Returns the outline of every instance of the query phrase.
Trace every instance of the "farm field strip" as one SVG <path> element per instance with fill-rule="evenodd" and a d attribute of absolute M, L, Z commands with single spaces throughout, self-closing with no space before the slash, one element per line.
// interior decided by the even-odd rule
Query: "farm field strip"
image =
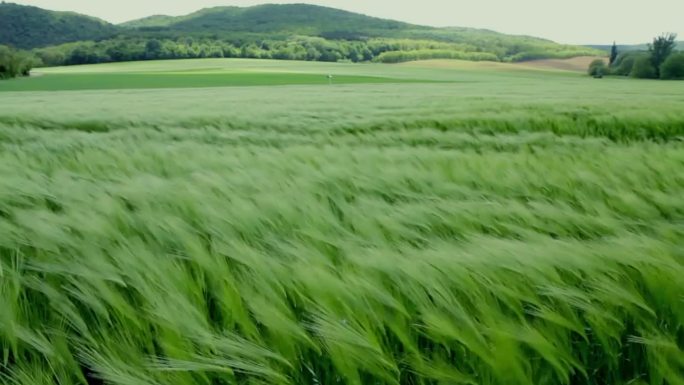
<path fill-rule="evenodd" d="M 505 82 L 510 76 L 535 78 L 541 71 L 520 68 L 510 64 L 492 63 L 482 65 L 486 70 L 473 71 L 473 63 L 454 61 L 431 61 L 426 63 L 390 66 L 374 64 L 324 63 L 295 62 L 282 64 L 272 61 L 260 60 L 205 59 L 201 60 L 181 60 L 102 64 L 95 66 L 78 66 L 58 68 L 39 68 L 34 71 L 35 77 L 3 83 L 0 92 L 112 89 L 177 88 L 244 86 L 329 84 L 328 75 L 332 75 L 334 84 L 392 83 L 475 82 L 488 82 L 498 77 Z M 577 73 L 547 71 L 547 76 L 575 78 Z"/>
<path fill-rule="evenodd" d="M 419 82 L 418 80 L 385 78 L 381 77 L 341 75 L 329 80 L 326 75 L 318 74 L 294 73 L 256 73 L 252 72 L 234 73 L 174 73 L 155 72 L 151 73 L 132 73 L 120 74 L 110 73 L 88 74 L 50 74 L 38 77 L 10 80 L 0 85 L 0 92 L 25 91 L 63 91 L 125 89 L 155 89 L 168 88 L 172 89 L 187 88 L 258 86 L 295 85 L 309 84 L 314 85 L 378 83 L 396 83 Z"/>

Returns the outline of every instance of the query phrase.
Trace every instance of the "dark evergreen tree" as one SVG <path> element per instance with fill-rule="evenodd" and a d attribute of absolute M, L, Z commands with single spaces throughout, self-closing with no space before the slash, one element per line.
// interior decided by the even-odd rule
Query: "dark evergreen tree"
<path fill-rule="evenodd" d="M 614 42 L 612 47 L 610 56 L 609 65 L 610 66 L 612 67 L 615 62 L 617 58 L 619 53 L 618 50 L 616 43 Z"/>

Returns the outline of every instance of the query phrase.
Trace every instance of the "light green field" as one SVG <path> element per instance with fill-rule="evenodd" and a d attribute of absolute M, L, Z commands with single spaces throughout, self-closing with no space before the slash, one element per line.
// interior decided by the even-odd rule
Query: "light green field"
<path fill-rule="evenodd" d="M 378 76 L 379 71 L 359 71 L 357 66 L 313 66 L 302 63 L 300 67 L 291 65 L 271 66 L 264 65 L 255 60 L 202 60 L 194 65 L 192 60 L 181 60 L 170 62 L 143 62 L 119 63 L 96 66 L 81 66 L 41 69 L 36 70 L 33 77 L 16 79 L 0 84 L 0 92 L 25 91 L 57 91 L 78 90 L 194 88 L 252 86 L 358 84 L 424 82 L 428 79 L 412 79 L 405 75 L 394 78 L 385 76 Z M 335 72 L 324 72 L 326 68 Z M 328 75 L 334 75 L 330 80 Z"/>
<path fill-rule="evenodd" d="M 243 60 L 208 59 L 204 60 L 189 60 L 116 63 L 94 66 L 79 66 L 36 69 L 31 78 L 20 78 L 0 84 L 0 92 L 36 91 L 181 88 L 198 88 L 240 86 L 312 85 L 349 84 L 463 82 L 487 80 L 493 75 L 508 71 L 535 76 L 538 71 L 497 63 L 480 64 L 480 70 L 487 69 L 485 73 L 474 71 L 471 62 L 461 62 L 433 61 L 419 67 L 411 64 L 392 66 L 373 64 L 331 64 L 304 62 L 283 62 L 263 60 Z M 455 76 L 453 65 L 461 71 L 460 76 Z M 328 79 L 328 75 L 333 75 L 333 80 Z"/>
<path fill-rule="evenodd" d="M 258 61 L 198 60 L 46 69 L 25 83 L 61 78 L 64 91 L 7 91 L 0 94 L 0 383 L 33 385 L 70 384 L 160 385 L 289 384 L 295 385 L 572 384 L 684 384 L 684 83 L 590 78 L 574 72 L 532 70 L 512 66 L 440 61 L 391 66 Z M 137 76 L 188 77 L 191 71 L 206 76 L 230 76 L 259 86 L 207 87 L 178 80 L 180 88 L 70 90 L 69 76 Z M 290 84 L 262 85 L 255 75 L 291 77 Z M 328 85 L 325 74 L 364 81 Z M 305 84 L 300 76 L 323 76 L 324 84 Z M 366 79 L 393 79 L 375 84 Z"/>

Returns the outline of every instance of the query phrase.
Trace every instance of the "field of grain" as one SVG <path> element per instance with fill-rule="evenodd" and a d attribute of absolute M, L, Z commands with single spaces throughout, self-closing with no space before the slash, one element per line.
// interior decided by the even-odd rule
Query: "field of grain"
<path fill-rule="evenodd" d="M 591 384 L 684 385 L 684 82 L 597 80 L 572 73 L 469 66 L 459 62 L 391 66 L 231 60 L 199 60 L 124 64 L 48 69 L 0 97 L 0 383 L 28 385 L 68 384 L 165 385 L 280 384 L 284 385 Z M 189 71 L 248 78 L 227 88 L 186 83 L 180 88 L 110 86 L 70 91 L 68 76 L 185 76 Z M 293 81 L 268 85 L 256 81 L 255 73 L 278 74 Z M 328 84 L 326 76 L 394 80 Z M 52 91 L 36 91 L 32 83 L 52 81 Z M 301 83 L 299 76 L 323 77 L 324 84 Z"/>

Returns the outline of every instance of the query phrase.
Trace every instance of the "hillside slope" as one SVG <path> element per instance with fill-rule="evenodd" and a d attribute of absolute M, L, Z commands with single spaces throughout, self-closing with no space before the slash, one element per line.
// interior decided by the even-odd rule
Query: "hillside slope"
<path fill-rule="evenodd" d="M 468 28 L 437 28 L 378 18 L 332 8 L 305 4 L 268 4 L 249 7 L 214 7 L 177 17 L 157 15 L 117 25 L 109 24 L 101 20 L 73 13 L 55 12 L 32 7 L 4 3 L 0 8 L 0 44 L 35 50 L 44 65 L 63 65 L 142 60 L 213 57 L 231 57 L 323 61 L 376 61 L 390 63 L 429 59 L 449 59 L 503 61 L 513 62 L 525 60 L 597 55 L 598 51 L 585 47 L 563 45 L 535 37 L 508 35 L 492 31 Z"/>
<path fill-rule="evenodd" d="M 249 7 L 220 7 L 206 8 L 190 14 L 176 17 L 163 15 L 156 15 L 119 24 L 131 33 L 157 32 L 163 36 L 175 34 L 208 35 L 233 38 L 237 36 L 267 37 L 299 35 L 351 40 L 372 38 L 415 39 L 460 43 L 485 45 L 494 41 L 512 45 L 530 43 L 560 45 L 545 39 L 527 36 L 508 35 L 488 30 L 458 27 L 439 28 L 412 24 L 373 17 L 328 7 L 305 4 L 266 4 Z"/>
<path fill-rule="evenodd" d="M 161 29 L 194 33 L 215 33 L 287 33 L 305 35 L 323 36 L 343 32 L 349 35 L 363 35 L 367 37 L 386 36 L 391 31 L 405 31 L 413 28 L 428 30 L 434 28 L 413 26 L 409 24 L 395 21 L 376 18 L 332 8 L 303 4 L 266 4 L 246 8 L 236 7 L 222 7 L 206 8 L 188 15 L 179 17 L 155 16 L 122 24 L 125 27 L 143 29 Z"/>
<path fill-rule="evenodd" d="M 61 12 L 51 11 L 31 6 L 26 6 L 2 2 L 0 6 L 0 44 L 13 46 L 17 48 L 28 49 L 77 41 L 100 39 L 112 36 L 118 32 L 119 28 L 102 20 L 92 17 L 70 12 Z"/>
<path fill-rule="evenodd" d="M 468 58 L 469 55 L 451 55 L 455 51 L 486 54 L 481 56 L 494 60 L 515 61 L 555 57 L 569 57 L 585 55 L 594 55 L 599 52 L 589 48 L 563 45 L 544 39 L 527 36 L 508 35 L 489 30 L 457 27 L 440 28 L 424 26 L 377 18 L 332 8 L 305 4 L 267 4 L 251 7 L 221 7 L 207 8 L 187 15 L 176 17 L 157 15 L 121 24 L 129 35 L 164 38 L 173 38 L 191 36 L 203 38 L 215 38 L 242 43 L 247 41 L 286 40 L 296 36 L 320 37 L 331 40 L 364 41 L 371 39 L 392 39 L 391 46 L 386 51 L 412 51 L 411 55 L 403 53 L 384 58 L 389 62 L 412 60 L 424 58 Z"/>

